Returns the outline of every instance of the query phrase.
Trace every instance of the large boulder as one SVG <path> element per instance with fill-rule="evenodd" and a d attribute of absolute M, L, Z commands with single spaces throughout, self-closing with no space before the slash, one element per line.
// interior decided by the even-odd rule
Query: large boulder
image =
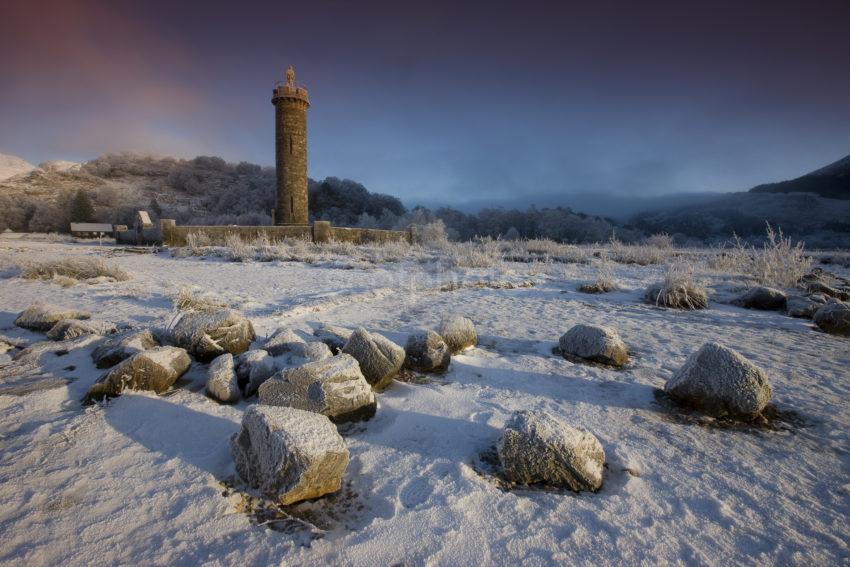
<path fill-rule="evenodd" d="M 185 349 L 199 360 L 206 361 L 210 360 L 225 352 L 238 355 L 246 351 L 255 337 L 255 333 L 251 322 L 238 312 L 230 309 L 221 309 L 209 311 L 192 311 L 180 312 L 172 323 L 170 330 L 171 338 L 176 345 Z"/>
<path fill-rule="evenodd" d="M 108 368 L 140 352 L 159 346 L 157 341 L 149 330 L 142 330 L 127 333 L 108 338 L 96 347 L 92 352 L 92 358 L 97 368 Z"/>
<path fill-rule="evenodd" d="M 405 352 L 403 348 L 386 338 L 378 334 L 371 334 L 363 328 L 358 328 L 350 337 L 342 352 L 353 356 L 359 364 L 362 372 L 368 382 L 374 389 L 379 390 L 387 386 L 399 372 L 404 362 Z"/>
<path fill-rule="evenodd" d="M 513 482 L 520 484 L 543 484 L 556 487 L 564 487 L 574 491 L 595 491 L 600 489 L 603 481 L 602 476 L 605 459 L 604 450 L 595 436 L 586 430 L 574 428 L 564 421 L 547 412 L 538 410 L 516 411 L 507 422 L 497 446 L 497 451 L 506 477 Z"/>
<path fill-rule="evenodd" d="M 786 307 L 786 314 L 791 317 L 798 318 L 804 318 L 811 319 L 817 310 L 826 301 L 817 301 L 815 296 L 810 297 L 798 296 L 791 296 L 787 298 Z"/>
<path fill-rule="evenodd" d="M 296 359 L 304 359 L 301 363 L 326 359 L 332 356 L 331 349 L 322 341 L 306 341 L 289 328 L 279 328 L 265 342 L 262 348 L 274 357 L 284 357 L 288 358 L 287 364 L 297 364 Z"/>
<path fill-rule="evenodd" d="M 259 400 L 261 404 L 292 407 L 325 415 L 336 423 L 372 418 L 376 410 L 376 399 L 371 387 L 364 377 L 356 360 L 348 354 L 341 354 L 328 359 L 309 363 L 302 366 L 281 371 L 265 382 L 259 388 Z"/>
<path fill-rule="evenodd" d="M 628 363 L 629 359 L 628 350 L 616 331 L 610 327 L 580 324 L 573 327 L 559 338 L 559 348 L 564 357 L 575 357 L 612 366 L 620 367 Z"/>
<path fill-rule="evenodd" d="M 327 325 L 323 325 L 316 329 L 313 334 L 316 338 L 326 344 L 334 354 L 340 353 L 350 338 L 353 331 L 343 328 Z"/>
<path fill-rule="evenodd" d="M 241 431 L 231 437 L 231 452 L 239 475 L 248 485 L 285 505 L 335 492 L 340 489 L 343 477 L 349 461 L 349 454 L 344 441 L 331 421 L 323 415 L 293 408 L 262 405 L 252 405 L 244 412 Z"/>
<path fill-rule="evenodd" d="M 715 342 L 710 342 L 705 344 L 688 358 L 684 364 L 665 385 L 665 391 L 673 398 L 686 405 L 697 408 L 707 413 L 718 416 L 728 415 L 746 417 L 754 417 L 761 413 L 772 397 L 772 389 L 767 373 L 734 350 Z"/>
<path fill-rule="evenodd" d="M 72 309 L 68 309 L 45 303 L 35 303 L 19 314 L 15 321 L 15 325 L 32 330 L 47 332 L 57 323 L 66 319 L 89 319 L 91 315 L 87 312 Z"/>
<path fill-rule="evenodd" d="M 451 351 L 440 335 L 433 331 L 429 330 L 412 334 L 408 337 L 405 349 L 406 354 L 405 367 L 422 372 L 444 372 L 448 367 L 451 360 Z"/>
<path fill-rule="evenodd" d="M 101 399 L 104 397 L 120 395 L 125 389 L 153 391 L 157 393 L 164 393 L 189 367 L 192 361 L 184 349 L 176 347 L 164 346 L 137 353 L 102 376 L 96 383 L 91 386 L 86 396 L 87 400 Z"/>
<path fill-rule="evenodd" d="M 206 390 L 209 396 L 219 401 L 226 403 L 234 403 L 240 399 L 241 394 L 234 365 L 234 359 L 232 353 L 225 353 L 215 358 L 210 364 L 208 368 L 206 386 Z"/>
<path fill-rule="evenodd" d="M 477 333 L 473 322 L 468 318 L 457 315 L 452 315 L 442 319 L 437 331 L 442 338 L 451 350 L 452 354 L 456 354 L 468 348 L 476 345 L 478 341 Z"/>
<path fill-rule="evenodd" d="M 815 312 L 813 320 L 816 325 L 823 330 L 831 334 L 846 336 L 850 336 L 850 305 L 834 298 L 832 298 Z"/>
<path fill-rule="evenodd" d="M 750 289 L 734 302 L 744 308 L 762 310 L 780 310 L 785 309 L 787 301 L 787 296 L 783 291 L 765 286 L 758 286 Z"/>
<path fill-rule="evenodd" d="M 275 359 L 269 355 L 267 351 L 260 349 L 256 349 L 245 352 L 235 359 L 235 370 L 237 375 L 238 383 L 243 390 L 245 398 L 250 397 L 256 394 L 261 384 L 271 377 L 278 369 Z"/>
<path fill-rule="evenodd" d="M 88 321 L 76 319 L 65 319 L 56 323 L 47 333 L 47 337 L 52 340 L 69 340 L 80 336 L 89 334 L 98 335 L 106 335 L 116 333 L 117 329 L 115 325 L 105 322 Z"/>

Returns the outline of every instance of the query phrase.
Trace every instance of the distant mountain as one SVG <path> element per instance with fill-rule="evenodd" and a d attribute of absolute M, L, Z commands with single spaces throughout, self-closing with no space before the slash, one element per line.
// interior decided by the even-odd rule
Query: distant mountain
<path fill-rule="evenodd" d="M 4 154 L 0 154 L 0 181 L 34 170 L 37 167 L 18 157 Z"/>
<path fill-rule="evenodd" d="M 752 188 L 749 192 L 758 193 L 813 193 L 825 198 L 846 200 L 850 198 L 850 155 L 827 166 L 797 178 L 790 180 L 775 183 L 763 184 Z"/>

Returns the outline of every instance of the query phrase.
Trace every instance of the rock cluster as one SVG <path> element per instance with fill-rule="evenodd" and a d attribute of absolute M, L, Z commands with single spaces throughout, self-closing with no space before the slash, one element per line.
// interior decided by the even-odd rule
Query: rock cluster
<path fill-rule="evenodd" d="M 240 432 L 231 438 L 231 452 L 239 475 L 248 485 L 285 505 L 307 499 L 316 498 L 339 490 L 349 461 L 349 453 L 344 441 L 328 418 L 320 414 L 293 408 L 262 405 L 251 405 L 244 413 Z"/>
<path fill-rule="evenodd" d="M 51 340 L 69 340 L 86 334 L 99 335 L 105 335 L 112 334 L 117 332 L 117 328 L 113 325 L 109 323 L 89 321 L 76 319 L 65 319 L 56 323 L 47 333 L 47 337 Z"/>

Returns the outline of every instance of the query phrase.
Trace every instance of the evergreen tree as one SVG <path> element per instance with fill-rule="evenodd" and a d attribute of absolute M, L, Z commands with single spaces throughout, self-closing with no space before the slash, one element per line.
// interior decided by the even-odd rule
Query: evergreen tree
<path fill-rule="evenodd" d="M 81 189 L 79 189 L 76 194 L 71 204 L 70 217 L 72 222 L 92 222 L 94 219 L 94 208 L 91 201 L 86 193 Z"/>
<path fill-rule="evenodd" d="M 157 217 L 161 217 L 162 213 L 162 209 L 158 202 L 157 202 L 156 198 L 152 198 L 148 206 L 151 212 Z"/>

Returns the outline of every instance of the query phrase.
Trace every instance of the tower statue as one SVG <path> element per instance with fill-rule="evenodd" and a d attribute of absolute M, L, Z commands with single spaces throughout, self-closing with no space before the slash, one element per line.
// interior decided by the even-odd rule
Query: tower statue
<path fill-rule="evenodd" d="M 286 72 L 286 82 L 277 84 L 273 91 L 272 103 L 275 107 L 275 133 L 276 151 L 277 197 L 275 212 L 275 223 L 280 225 L 291 224 L 308 224 L 307 157 L 307 143 L 306 114 L 310 105 L 306 89 L 295 86 L 295 70 L 290 66 Z"/>

